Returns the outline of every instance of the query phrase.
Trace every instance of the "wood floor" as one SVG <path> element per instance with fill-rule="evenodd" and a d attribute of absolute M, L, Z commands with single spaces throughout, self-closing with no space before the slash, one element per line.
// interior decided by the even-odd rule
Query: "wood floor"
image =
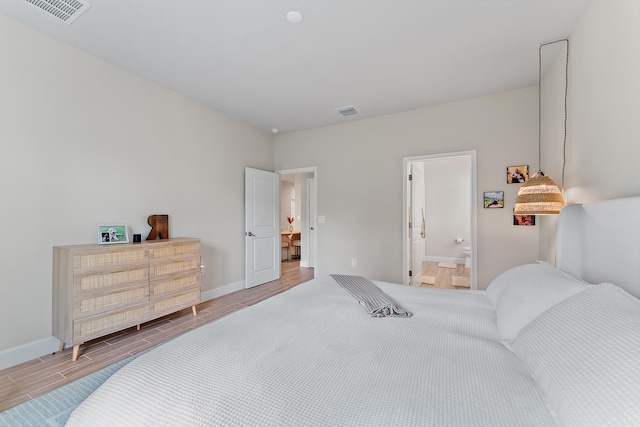
<path fill-rule="evenodd" d="M 423 280 L 422 287 L 440 288 L 447 289 L 470 289 L 470 283 L 471 269 L 465 267 L 461 264 L 456 264 L 454 268 L 440 267 L 437 262 L 423 262 L 422 267 L 422 274 Z"/>
<path fill-rule="evenodd" d="M 313 269 L 299 267 L 299 261 L 282 262 L 282 278 L 250 289 L 241 290 L 197 305 L 198 314 L 194 317 L 190 308 L 181 311 L 144 324 L 139 332 L 134 327 L 86 343 L 80 347 L 79 357 L 75 363 L 71 361 L 72 347 L 61 352 L 46 356 L 0 371 L 0 412 L 46 393 L 146 349 L 218 319 L 289 289 L 313 278 Z"/>

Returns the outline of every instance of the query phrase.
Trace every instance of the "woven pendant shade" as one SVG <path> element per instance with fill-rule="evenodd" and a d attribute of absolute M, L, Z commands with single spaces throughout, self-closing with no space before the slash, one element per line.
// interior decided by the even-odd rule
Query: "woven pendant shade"
<path fill-rule="evenodd" d="M 561 192 L 556 184 L 541 171 L 539 171 L 522 185 L 517 196 L 514 210 L 514 214 L 519 215 L 557 215 L 565 205 L 564 199 Z"/>

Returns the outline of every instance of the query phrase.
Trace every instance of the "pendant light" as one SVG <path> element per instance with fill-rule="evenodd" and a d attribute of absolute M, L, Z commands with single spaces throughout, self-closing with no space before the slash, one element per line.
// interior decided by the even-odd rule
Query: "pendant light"
<path fill-rule="evenodd" d="M 557 215 L 565 205 L 563 194 L 556 184 L 541 170 L 541 79 L 542 47 L 548 45 L 560 42 L 566 42 L 565 86 L 564 105 L 564 132 L 563 153 L 562 186 L 564 189 L 564 174 L 566 162 L 567 118 L 568 69 L 569 51 L 569 39 L 560 39 L 552 42 L 541 44 L 539 48 L 538 123 L 538 150 L 539 170 L 528 180 L 521 187 L 517 196 L 514 210 L 514 214 L 519 215 Z"/>

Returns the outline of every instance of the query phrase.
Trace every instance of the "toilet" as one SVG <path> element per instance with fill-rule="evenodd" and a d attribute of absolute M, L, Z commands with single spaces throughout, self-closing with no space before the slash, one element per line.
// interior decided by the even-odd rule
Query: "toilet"
<path fill-rule="evenodd" d="M 467 268 L 471 268 L 471 247 L 462 247 L 463 254 L 465 255 L 465 263 L 464 267 Z"/>

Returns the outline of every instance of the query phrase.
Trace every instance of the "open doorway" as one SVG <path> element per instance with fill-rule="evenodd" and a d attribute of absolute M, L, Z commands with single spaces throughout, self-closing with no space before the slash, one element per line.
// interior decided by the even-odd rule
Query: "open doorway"
<path fill-rule="evenodd" d="M 291 265 L 311 269 L 315 268 L 317 261 L 316 240 L 317 242 L 316 223 L 317 212 L 316 205 L 316 167 L 308 168 L 281 170 L 276 172 L 280 174 L 281 179 L 280 196 L 281 202 L 280 225 L 281 223 L 283 274 L 292 269 Z"/>
<path fill-rule="evenodd" d="M 477 289 L 476 224 L 477 211 L 476 158 L 476 151 L 447 153 L 404 158 L 403 221 L 403 256 L 404 284 L 417 286 L 465 289 Z"/>

